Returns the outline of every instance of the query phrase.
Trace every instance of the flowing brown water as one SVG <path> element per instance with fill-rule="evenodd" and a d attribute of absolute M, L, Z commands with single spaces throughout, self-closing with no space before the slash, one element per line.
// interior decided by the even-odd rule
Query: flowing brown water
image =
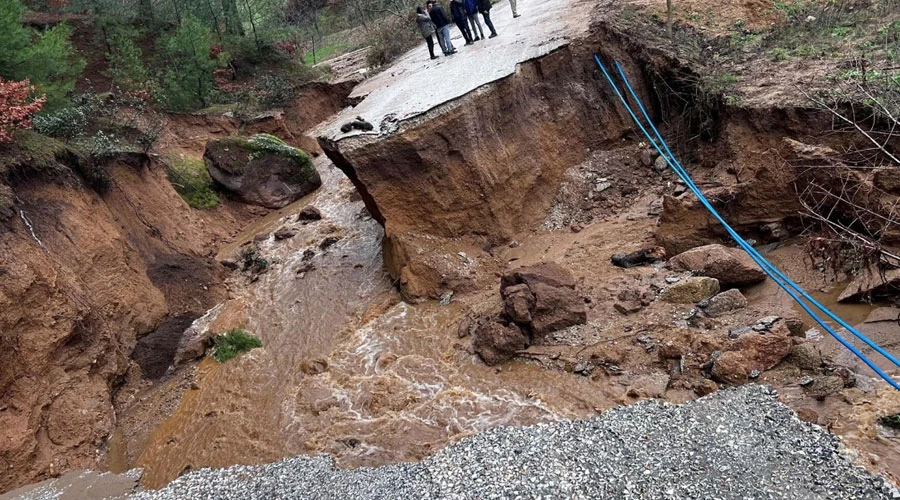
<path fill-rule="evenodd" d="M 382 267 L 380 248 L 382 230 L 353 198 L 353 186 L 325 159 L 318 164 L 325 185 L 315 194 L 247 230 L 244 239 L 287 222 L 299 232 L 294 238 L 282 242 L 266 241 L 261 245 L 267 258 L 278 261 L 256 283 L 242 288 L 238 297 L 226 303 L 214 323 L 214 332 L 242 324 L 261 338 L 265 346 L 221 365 L 208 358 L 200 366 L 196 390 L 187 391 L 178 410 L 153 433 L 135 465 L 145 468 L 144 484 L 158 488 L 188 469 L 270 461 L 295 454 L 332 453 L 342 466 L 374 465 L 420 459 L 459 437 L 501 424 L 527 424 L 567 417 L 585 416 L 613 404 L 611 397 L 582 377 L 522 363 L 507 364 L 500 373 L 484 365 L 460 346 L 455 330 L 462 310 L 454 304 L 444 307 L 435 304 L 411 305 L 399 302 Z M 326 219 L 302 227 L 292 216 L 308 202 L 321 209 Z M 296 270 L 308 248 L 316 250 L 315 269 L 299 277 Z M 342 240 L 322 252 L 317 246 L 324 237 L 338 235 Z"/>

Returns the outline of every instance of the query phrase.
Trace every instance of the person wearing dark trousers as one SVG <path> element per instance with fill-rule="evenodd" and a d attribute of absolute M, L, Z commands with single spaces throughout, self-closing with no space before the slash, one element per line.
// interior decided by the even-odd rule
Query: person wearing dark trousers
<path fill-rule="evenodd" d="M 492 7 L 491 0 L 478 0 L 478 10 L 482 15 L 484 19 L 486 25 L 489 29 L 492 34 L 488 38 L 493 38 L 497 36 L 497 33 L 492 22 L 490 18 L 490 11 Z"/>
<path fill-rule="evenodd" d="M 472 38 L 467 22 L 464 5 L 461 0 L 450 0 L 450 6 L 451 16 L 454 22 L 462 34 L 465 40 L 465 44 L 468 45 L 474 44 Z"/>
<path fill-rule="evenodd" d="M 449 27 L 450 22 L 447 17 L 441 5 L 433 1 L 429 1 L 427 4 L 428 13 L 436 29 L 438 40 L 445 55 L 450 55 L 456 53 L 456 50 L 451 43 Z"/>
<path fill-rule="evenodd" d="M 486 38 L 484 35 L 482 26 L 478 17 L 478 0 L 464 0 L 466 16 L 470 25 L 470 29 L 473 41 L 478 41 Z"/>
<path fill-rule="evenodd" d="M 435 27 L 432 22 L 430 17 L 421 6 L 418 6 L 416 14 L 416 21 L 421 34 L 424 38 L 426 40 L 431 59 L 437 59 L 437 57 L 434 53 L 434 43 L 433 36 L 435 33 Z"/>

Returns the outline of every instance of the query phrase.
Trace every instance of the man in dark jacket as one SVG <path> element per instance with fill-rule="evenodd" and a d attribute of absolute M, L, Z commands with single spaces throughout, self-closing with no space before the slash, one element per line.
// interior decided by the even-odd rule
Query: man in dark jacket
<path fill-rule="evenodd" d="M 449 21 L 442 7 L 437 3 L 433 1 L 428 1 L 427 6 L 428 12 L 435 27 L 439 42 L 445 55 L 449 55 L 457 52 L 450 40 Z"/>
<path fill-rule="evenodd" d="M 471 45 L 473 42 L 471 34 L 467 22 L 464 5 L 461 0 L 451 0 L 450 3 L 451 17 L 464 37 L 466 45 Z"/>
<path fill-rule="evenodd" d="M 490 18 L 490 12 L 492 5 L 491 0 L 478 0 L 478 10 L 482 15 L 484 19 L 485 23 L 489 29 L 492 34 L 488 38 L 493 38 L 497 36 L 497 33 L 492 22 Z"/>

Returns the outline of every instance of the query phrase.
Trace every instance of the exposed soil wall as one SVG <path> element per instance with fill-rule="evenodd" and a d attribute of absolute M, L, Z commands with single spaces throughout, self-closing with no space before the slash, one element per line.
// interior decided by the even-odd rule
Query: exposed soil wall
<path fill-rule="evenodd" d="M 228 204 L 208 213 L 190 210 L 167 182 L 162 166 L 146 163 L 137 165 L 114 164 L 107 166 L 113 186 L 103 197 L 82 184 L 74 175 L 63 179 L 32 178 L 10 186 L 17 196 L 16 216 L 8 220 L 0 238 L 0 251 L 5 256 L 0 263 L 0 329 L 3 347 L 0 351 L 0 428 L 0 459 L 3 465 L 0 491 L 72 469 L 102 467 L 102 448 L 116 421 L 110 394 L 129 367 L 134 345 L 154 336 L 157 328 L 168 316 L 195 317 L 224 296 L 219 269 L 210 258 L 220 243 L 250 216 L 241 206 Z M 156 363 L 141 363 L 150 376 L 159 376 L 169 361 L 156 359 Z"/>

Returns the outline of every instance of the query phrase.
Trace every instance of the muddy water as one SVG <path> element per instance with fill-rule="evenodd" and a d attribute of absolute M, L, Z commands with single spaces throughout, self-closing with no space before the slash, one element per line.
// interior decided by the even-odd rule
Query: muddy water
<path fill-rule="evenodd" d="M 178 410 L 154 432 L 135 466 L 145 467 L 144 484 L 158 488 L 188 469 L 270 461 L 294 454 L 332 453 L 342 466 L 374 465 L 420 459 L 457 438 L 500 424 L 527 424 L 561 418 L 585 416 L 612 405 L 611 398 L 582 376 L 544 370 L 535 365 L 511 363 L 498 372 L 480 363 L 463 348 L 455 330 L 462 311 L 457 306 L 411 305 L 399 302 L 382 267 L 380 248 L 382 230 L 353 198 L 352 185 L 326 160 L 319 160 L 324 186 L 313 196 L 247 230 L 244 239 L 286 225 L 298 230 L 296 237 L 280 242 L 270 239 L 262 243 L 263 254 L 275 263 L 255 284 L 236 286 L 238 296 L 226 303 L 212 327 L 217 332 L 242 324 L 261 338 L 265 346 L 221 365 L 208 358 L 200 366 L 196 389 L 187 391 Z M 325 220 L 303 226 L 292 215 L 309 202 L 322 210 Z M 298 275 L 305 250 L 315 250 L 314 270 Z M 324 251 L 318 245 L 327 236 L 340 236 L 340 241 Z"/>

